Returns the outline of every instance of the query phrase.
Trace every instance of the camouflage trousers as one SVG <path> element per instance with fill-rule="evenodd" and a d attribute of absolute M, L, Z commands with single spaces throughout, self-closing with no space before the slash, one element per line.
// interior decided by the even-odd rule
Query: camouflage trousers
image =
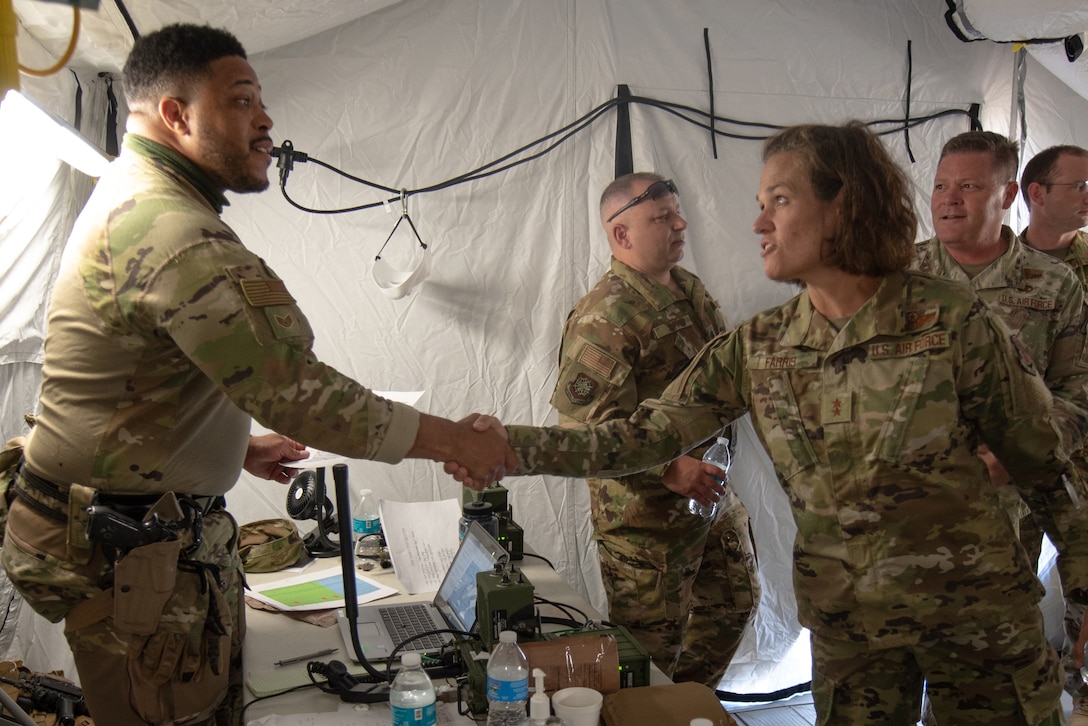
<path fill-rule="evenodd" d="M 1060 704 L 1061 688 L 1059 657 L 1044 636 L 1042 616 L 1037 607 L 1010 615 L 1010 622 L 974 630 L 959 631 L 934 640 L 906 646 L 876 650 L 862 643 L 812 635 L 813 671 L 812 690 L 819 726 L 913 726 L 919 719 L 924 681 L 937 724 L 984 724 L 988 726 L 1058 726 L 1064 723 Z"/>
<path fill-rule="evenodd" d="M 627 628 L 659 667 L 675 681 L 695 681 L 716 690 L 762 597 L 748 513 L 736 496 L 721 500 L 729 503 L 709 528 L 692 516 L 693 527 L 663 531 L 658 542 L 648 542 L 644 537 L 637 543 L 614 533 L 598 534 L 598 545 L 603 579 L 609 602 L 609 620 Z"/>
<path fill-rule="evenodd" d="M 73 653 L 86 702 L 95 722 L 112 726 L 144 726 L 148 724 L 238 726 L 241 722 L 242 686 L 241 648 L 245 630 L 241 565 L 236 551 L 237 525 L 229 513 L 221 509 L 205 514 L 201 545 L 179 561 L 174 543 L 157 543 L 134 549 L 115 565 L 97 544 L 90 546 L 78 527 L 45 515 L 17 498 L 12 500 L 0 559 L 16 589 L 34 610 L 52 622 L 65 621 L 65 635 Z M 165 556 L 157 554 L 162 544 Z"/>

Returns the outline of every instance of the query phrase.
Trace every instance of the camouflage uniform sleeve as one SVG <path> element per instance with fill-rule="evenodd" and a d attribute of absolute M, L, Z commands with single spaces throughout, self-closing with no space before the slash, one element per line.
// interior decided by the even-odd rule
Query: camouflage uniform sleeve
<path fill-rule="evenodd" d="M 1019 492 L 1070 567 L 1062 573 L 1064 588 L 1088 588 L 1088 508 L 1077 490 L 1079 479 L 1070 464 L 1070 454 L 1082 445 L 1088 420 L 1088 412 L 1068 400 L 1053 397 L 1034 365 L 1030 354 L 1001 321 L 986 310 L 976 310 L 961 332 L 963 343 L 959 385 L 966 415 L 977 422 L 984 440 L 1007 467 Z"/>
<path fill-rule="evenodd" d="M 570 318 L 564 332 L 559 374 L 551 402 L 560 415 L 560 424 L 567 425 L 576 422 L 591 424 L 617 419 L 625 419 L 633 413 L 639 402 L 638 384 L 634 371 L 643 347 L 641 341 L 627 329 L 600 316 L 586 315 Z M 666 466 L 661 465 L 645 471 L 647 475 L 661 477 Z"/>
<path fill-rule="evenodd" d="M 1078 428 L 1078 416 L 1088 408 L 1088 351 L 1086 347 L 1086 327 L 1088 323 L 1088 313 L 1083 289 L 1075 277 L 1071 276 L 1058 295 L 1064 302 L 1057 325 L 1058 331 L 1050 351 L 1047 368 L 1042 373 L 1047 386 L 1055 398 L 1055 405 L 1065 412 L 1058 419 L 1068 429 L 1062 434 L 1071 441 L 1080 440 L 1081 445 L 1074 447 L 1076 451 L 1083 448 L 1085 430 Z"/>
<path fill-rule="evenodd" d="M 258 258 L 239 244 L 210 243 L 193 246 L 161 270 L 157 279 L 147 286 L 140 305 L 149 322 L 170 336 L 184 353 L 240 407 L 268 428 L 340 454 L 392 463 L 400 461 L 414 442 L 420 416 L 414 408 L 383 399 L 316 358 L 311 349 L 313 337 L 310 325 L 281 280 Z"/>
<path fill-rule="evenodd" d="M 520 463 L 514 474 L 551 474 L 576 477 L 615 477 L 635 473 L 671 460 L 693 448 L 746 412 L 749 398 L 746 393 L 748 380 L 745 368 L 744 327 L 717 337 L 704 348 L 681 375 L 669 385 L 660 398 L 643 401 L 629 418 L 571 427 L 508 426 L 509 442 Z"/>

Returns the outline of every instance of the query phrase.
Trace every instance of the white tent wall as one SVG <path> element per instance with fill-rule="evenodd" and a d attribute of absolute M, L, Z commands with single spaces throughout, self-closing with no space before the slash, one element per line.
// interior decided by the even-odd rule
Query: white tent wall
<path fill-rule="evenodd" d="M 1014 89 L 1012 48 L 987 42 L 961 43 L 946 28 L 939 0 L 731 0 L 674 0 L 667 4 L 642 0 L 404 0 L 297 42 L 250 55 L 275 124 L 272 137 L 329 164 L 394 190 L 426 188 L 474 169 L 568 124 L 615 95 L 619 83 L 641 96 L 708 109 L 705 27 L 711 48 L 716 112 L 722 116 L 773 124 L 902 118 L 905 112 L 908 40 L 913 61 L 910 106 L 912 118 L 979 102 L 983 127 L 1009 134 Z M 596 212 L 599 191 L 614 175 L 615 111 L 611 111 L 550 153 L 492 177 L 407 199 L 410 217 L 434 256 L 429 278 L 401 300 L 385 296 L 371 278 L 375 256 L 399 218 L 400 205 L 338 215 L 307 214 L 290 205 L 275 188 L 260 195 L 233 196 L 225 215 L 241 237 L 284 278 L 316 331 L 316 354 L 376 390 L 426 390 L 418 408 L 450 418 L 481 410 L 513 423 L 553 423 L 552 395 L 561 328 L 569 308 L 604 272 L 609 255 Z M 760 143 L 719 137 L 714 159 L 709 133 L 655 107 L 631 105 L 635 169 L 654 169 L 677 180 L 689 225 L 684 265 L 701 275 L 734 324 L 796 292 L 764 279 L 752 223 Z M 789 569 L 794 526 L 769 462 L 749 428 L 742 431 L 733 481 L 753 515 L 765 595 L 757 622 L 725 682 L 731 690 L 768 689 L 790 684 L 766 675 L 798 635 Z M 505 481 L 529 547 L 545 556 L 601 610 L 605 606 L 588 519 L 588 493 L 581 480 L 528 476 Z M 1055 143 L 1088 143 L 1088 103 L 1029 57 L 1026 96 L 1029 154 Z M 460 487 L 429 461 L 398 464 L 350 463 L 352 490 L 369 487 L 385 498 L 409 501 L 461 497 Z M 929 236 L 928 191 L 942 142 L 969 127 L 965 116 L 954 116 L 911 128 L 908 145 L 902 132 L 885 140 L 915 182 L 922 236 Z M 312 163 L 296 163 L 286 184 L 292 200 L 309 207 L 336 208 L 369 203 L 392 196 L 352 183 Z M 283 514 L 285 488 L 244 475 L 227 500 L 240 522 Z M 403 223 L 382 254 L 383 260 L 404 261 L 418 245 Z M 762 131 L 718 123 L 723 130 L 758 135 Z M 216 24 L 207 2 L 200 18 Z"/>

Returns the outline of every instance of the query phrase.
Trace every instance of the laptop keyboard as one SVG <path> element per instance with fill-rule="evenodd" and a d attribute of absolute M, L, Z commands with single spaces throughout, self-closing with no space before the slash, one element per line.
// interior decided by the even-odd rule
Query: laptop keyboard
<path fill-rule="evenodd" d="M 435 627 L 428 613 L 428 607 L 423 604 L 406 604 L 390 608 L 381 608 L 380 614 L 395 646 L 399 645 L 416 635 L 433 630 Z M 432 634 L 423 637 L 414 639 L 407 649 L 412 650 L 439 650 L 449 638 L 446 634 Z"/>

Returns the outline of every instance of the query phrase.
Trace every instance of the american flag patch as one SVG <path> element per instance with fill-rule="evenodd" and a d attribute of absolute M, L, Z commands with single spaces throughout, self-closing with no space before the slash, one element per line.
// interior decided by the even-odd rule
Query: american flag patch
<path fill-rule="evenodd" d="M 615 360 L 598 348 L 588 345 L 579 354 L 578 361 L 590 369 L 599 373 L 606 378 L 610 377 L 617 364 Z"/>
<path fill-rule="evenodd" d="M 296 301 L 287 290 L 284 281 L 276 279 L 242 279 L 240 283 L 243 293 L 249 304 L 255 307 L 263 307 L 277 305 L 293 305 Z"/>

